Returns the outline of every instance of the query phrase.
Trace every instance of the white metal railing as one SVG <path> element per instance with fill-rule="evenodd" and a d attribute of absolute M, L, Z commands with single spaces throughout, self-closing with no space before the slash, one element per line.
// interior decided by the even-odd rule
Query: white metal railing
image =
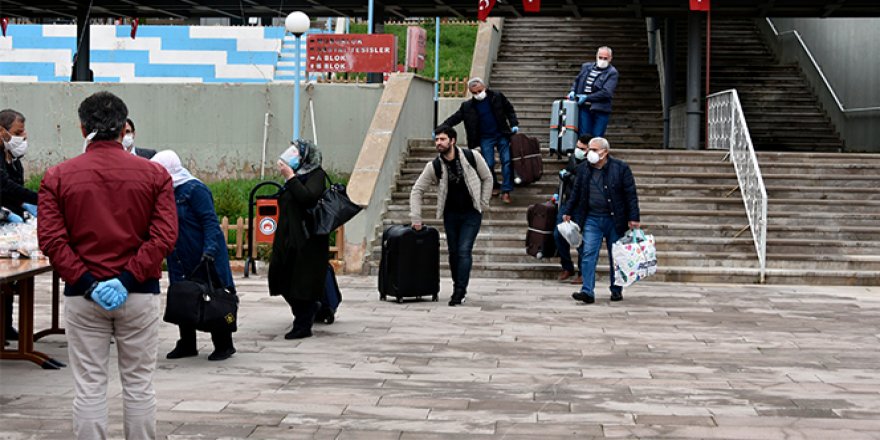
<path fill-rule="evenodd" d="M 731 89 L 709 95 L 708 100 L 709 149 L 727 149 L 736 172 L 739 186 L 747 214 L 757 253 L 760 267 L 760 282 L 765 282 L 768 200 L 766 190 L 740 101 L 736 89 Z"/>
<path fill-rule="evenodd" d="M 776 37 L 779 38 L 786 35 L 793 35 L 798 42 L 801 49 L 809 59 L 812 65 L 822 80 L 825 86 L 835 102 L 840 112 L 844 114 L 880 111 L 880 106 L 853 108 L 848 109 L 844 107 L 830 83 L 810 50 L 797 30 L 789 30 L 780 33 L 775 26 L 769 17 L 765 19 Z"/>

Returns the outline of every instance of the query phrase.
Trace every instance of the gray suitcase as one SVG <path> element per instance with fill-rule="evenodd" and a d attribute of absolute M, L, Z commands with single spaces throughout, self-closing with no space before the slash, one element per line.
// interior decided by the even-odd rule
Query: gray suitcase
<path fill-rule="evenodd" d="M 555 153 L 559 156 L 565 156 L 572 152 L 576 148 L 576 144 L 578 137 L 578 126 L 579 114 L 577 102 L 565 99 L 553 101 L 550 123 L 550 127 L 549 146 L 551 153 Z"/>

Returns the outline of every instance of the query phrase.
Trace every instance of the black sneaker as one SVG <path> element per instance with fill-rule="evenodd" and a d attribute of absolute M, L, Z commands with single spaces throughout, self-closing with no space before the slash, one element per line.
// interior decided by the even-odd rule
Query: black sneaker
<path fill-rule="evenodd" d="M 612 292 L 610 297 L 610 301 L 616 302 L 618 301 L 622 301 L 623 299 L 622 292 Z"/>
<path fill-rule="evenodd" d="M 220 350 L 216 350 L 208 356 L 208 361 L 220 361 L 225 360 L 229 358 L 236 353 L 236 349 L 233 347 L 228 348 Z"/>
<path fill-rule="evenodd" d="M 284 338 L 288 340 L 301 339 L 311 337 L 313 334 L 311 330 L 307 329 L 298 329 L 294 328 L 289 332 L 284 335 Z"/>
<path fill-rule="evenodd" d="M 198 350 L 194 348 L 190 347 L 184 347 L 179 344 L 177 344 L 173 350 L 166 355 L 166 359 L 177 359 L 189 357 L 193 357 L 198 356 Z"/>
<path fill-rule="evenodd" d="M 453 295 L 448 304 L 450 306 L 455 306 L 462 305 L 465 301 L 465 296 L 463 296 Z"/>
<path fill-rule="evenodd" d="M 16 341 L 19 339 L 19 335 L 16 329 L 12 327 L 10 327 L 6 329 L 5 334 L 5 339 L 8 341 Z"/>
<path fill-rule="evenodd" d="M 595 300 L 594 296 L 591 296 L 583 292 L 579 291 L 578 292 L 574 292 L 571 296 L 572 298 L 576 300 L 581 301 L 587 304 L 592 304 L 596 301 Z"/>

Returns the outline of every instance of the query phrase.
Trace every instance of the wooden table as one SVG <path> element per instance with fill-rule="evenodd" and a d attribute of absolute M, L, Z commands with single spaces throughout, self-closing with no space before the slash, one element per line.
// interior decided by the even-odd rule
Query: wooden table
<path fill-rule="evenodd" d="M 58 308 L 60 299 L 59 290 L 59 283 L 57 275 L 53 276 L 52 328 L 35 334 L 33 326 L 34 298 L 34 279 L 37 275 L 52 271 L 52 267 L 47 259 L 23 259 L 0 259 L 0 295 L 19 295 L 19 338 L 16 350 L 8 350 L 5 346 L 0 352 L 0 359 L 25 360 L 30 360 L 45 369 L 58 369 L 67 365 L 33 349 L 33 341 L 49 334 L 56 334 L 65 332 L 59 326 Z M 5 338 L 4 332 L 8 323 L 0 322 L 0 340 Z M 0 300 L 0 321 L 4 320 L 4 302 Z"/>

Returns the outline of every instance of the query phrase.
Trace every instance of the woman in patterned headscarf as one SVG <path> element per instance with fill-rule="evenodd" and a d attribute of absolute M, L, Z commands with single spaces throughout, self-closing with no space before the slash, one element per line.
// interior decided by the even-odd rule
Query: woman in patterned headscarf
<path fill-rule="evenodd" d="M 324 192 L 325 172 L 321 166 L 321 154 L 317 146 L 309 141 L 299 139 L 294 142 L 293 155 L 288 161 L 278 160 L 277 167 L 286 180 L 279 198 L 279 216 L 268 273 L 270 295 L 282 295 L 289 305 L 294 316 L 293 329 L 284 335 L 285 339 L 299 339 L 312 336 L 311 330 L 318 303 L 323 298 L 329 257 L 329 236 L 310 233 L 311 220 L 306 211 L 317 204 Z"/>

